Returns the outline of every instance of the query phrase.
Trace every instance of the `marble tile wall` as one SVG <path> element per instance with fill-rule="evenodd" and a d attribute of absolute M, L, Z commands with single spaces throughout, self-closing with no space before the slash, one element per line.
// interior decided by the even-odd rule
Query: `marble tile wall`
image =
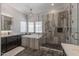
<path fill-rule="evenodd" d="M 56 43 L 60 44 L 61 42 L 65 42 L 66 44 L 66 39 L 69 39 L 70 30 L 69 32 L 70 28 L 69 23 L 69 16 L 68 12 L 70 11 L 67 10 L 65 11 L 59 12 L 58 15 L 58 17 L 56 22 L 55 17 L 57 17 L 57 16 L 54 15 L 54 13 L 45 15 L 44 18 L 45 16 L 44 23 L 45 24 L 43 24 L 45 28 L 44 29 L 45 33 L 44 31 L 44 35 L 45 43 L 57 44 Z M 61 33 L 61 34 L 56 31 L 57 29 L 57 27 L 62 27 L 63 29 L 63 33 Z M 57 24 L 55 23 L 58 22 Z M 57 26 L 56 27 L 56 25 L 57 25 Z"/>

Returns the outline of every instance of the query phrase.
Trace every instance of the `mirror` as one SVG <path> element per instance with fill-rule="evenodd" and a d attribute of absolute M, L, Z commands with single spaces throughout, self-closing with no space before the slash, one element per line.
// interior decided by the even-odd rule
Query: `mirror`
<path fill-rule="evenodd" d="M 2 17 L 1 22 L 1 30 L 3 31 L 7 30 L 11 30 L 12 21 L 12 17 L 7 16 L 3 15 L 1 15 L 1 19 Z"/>

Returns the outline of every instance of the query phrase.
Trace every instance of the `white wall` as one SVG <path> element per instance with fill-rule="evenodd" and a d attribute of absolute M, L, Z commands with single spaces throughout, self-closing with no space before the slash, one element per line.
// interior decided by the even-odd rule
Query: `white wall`
<path fill-rule="evenodd" d="M 3 4 L 2 4 L 1 8 L 2 6 L 2 11 L 1 12 L 9 15 L 13 17 L 12 20 L 12 31 L 15 33 L 20 33 L 20 21 L 26 21 L 26 18 L 24 14 L 15 9 L 9 5 L 8 5 L 5 3 Z"/>
<path fill-rule="evenodd" d="M 0 5 L 0 32 L 1 30 L 1 3 Z M 1 36 L 0 38 L 0 56 L 1 54 Z"/>
<path fill-rule="evenodd" d="M 79 32 L 79 2 L 77 6 L 78 7 L 77 10 L 77 14 L 78 12 L 77 17 L 77 31 Z M 77 42 L 79 46 L 79 34 L 78 35 L 78 41 Z"/>

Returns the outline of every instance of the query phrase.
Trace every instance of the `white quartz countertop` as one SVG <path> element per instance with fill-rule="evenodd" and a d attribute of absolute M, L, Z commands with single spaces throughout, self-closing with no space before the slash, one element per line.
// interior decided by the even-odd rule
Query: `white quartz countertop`
<path fill-rule="evenodd" d="M 79 56 L 79 46 L 71 44 L 67 44 L 63 43 L 61 44 L 67 56 Z"/>
<path fill-rule="evenodd" d="M 1 35 L 1 37 L 8 37 L 18 35 L 22 35 L 18 33 L 12 33 L 14 34 L 5 35 Z"/>
<path fill-rule="evenodd" d="M 21 37 L 24 38 L 33 38 L 38 39 L 42 37 L 42 35 L 38 34 L 32 34 L 30 35 L 25 35 Z"/>

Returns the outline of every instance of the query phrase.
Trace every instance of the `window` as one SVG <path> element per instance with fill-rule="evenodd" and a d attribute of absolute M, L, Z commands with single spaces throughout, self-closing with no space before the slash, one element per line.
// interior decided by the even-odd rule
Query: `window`
<path fill-rule="evenodd" d="M 26 32 L 27 31 L 26 28 L 26 22 L 25 21 L 21 21 L 20 24 L 20 32 Z"/>
<path fill-rule="evenodd" d="M 42 33 L 42 22 L 40 20 L 39 22 L 35 22 L 35 32 L 38 33 Z"/>
<path fill-rule="evenodd" d="M 34 32 L 34 22 L 28 22 L 28 32 Z"/>
<path fill-rule="evenodd" d="M 31 33 L 35 32 L 36 33 L 42 33 L 42 21 L 39 21 L 35 22 L 28 22 L 28 32 Z"/>

